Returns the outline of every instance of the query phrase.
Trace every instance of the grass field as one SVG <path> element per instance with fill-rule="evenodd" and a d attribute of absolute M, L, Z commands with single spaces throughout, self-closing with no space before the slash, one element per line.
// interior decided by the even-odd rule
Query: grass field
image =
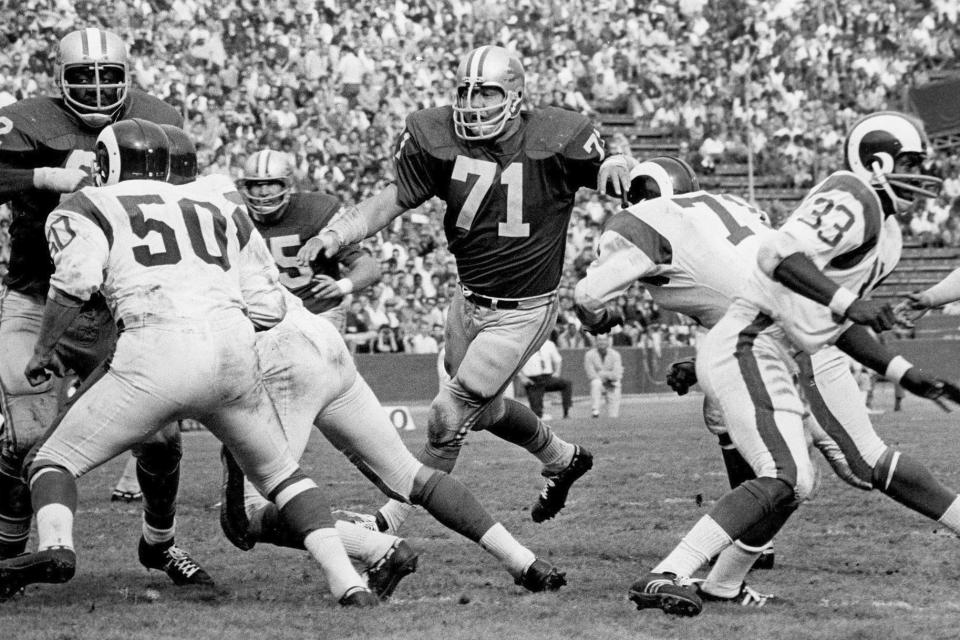
<path fill-rule="evenodd" d="M 761 610 L 709 604 L 697 619 L 676 619 L 655 611 L 636 611 L 625 595 L 630 583 L 659 559 L 726 488 L 717 447 L 699 420 L 699 398 L 656 397 L 626 399 L 622 418 L 591 420 L 585 402 L 577 402 L 571 419 L 551 423 L 567 439 L 583 444 L 595 453 L 595 468 L 575 487 L 565 510 L 555 519 L 536 526 L 527 512 L 542 483 L 534 458 L 483 433 L 471 435 L 456 472 L 520 540 L 567 571 L 568 586 L 554 594 L 527 594 L 483 551 L 417 512 L 403 531 L 421 554 L 419 570 L 402 582 L 392 602 L 375 610 L 342 610 L 333 602 L 314 563 L 302 554 L 262 545 L 244 555 L 221 537 L 213 504 L 218 500 L 219 472 L 216 442 L 206 433 L 186 434 L 178 538 L 219 582 L 215 592 L 176 588 L 160 572 L 147 573 L 136 561 L 140 510 L 106 500 L 123 461 L 117 459 L 82 480 L 77 535 L 80 563 L 77 576 L 69 585 L 33 587 L 0 607 L 0 627 L 10 640 L 89 638 L 280 638 L 400 638 L 407 639 L 514 638 L 684 638 L 786 638 L 960 638 L 960 542 L 950 532 L 879 495 L 859 492 L 835 480 L 824 463 L 821 488 L 777 540 L 777 569 L 753 574 L 750 583 L 778 597 Z M 879 415 L 875 422 L 887 441 L 927 462 L 935 474 L 949 486 L 958 487 L 960 413 L 944 414 L 932 404 L 907 397 L 904 412 Z M 303 465 L 328 491 L 337 507 L 370 511 L 383 501 L 377 492 L 329 446 L 315 438 Z M 409 447 L 416 449 L 424 437 L 424 409 L 413 409 L 419 430 L 402 434 Z M 878 405 L 892 407 L 887 388 L 881 389 Z M 144 594 L 147 588 L 159 590 L 160 598 L 151 603 Z"/>

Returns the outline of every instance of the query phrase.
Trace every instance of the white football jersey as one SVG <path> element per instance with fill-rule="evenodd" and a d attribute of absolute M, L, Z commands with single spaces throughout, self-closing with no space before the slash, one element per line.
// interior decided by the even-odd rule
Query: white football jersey
<path fill-rule="evenodd" d="M 756 261 L 759 238 L 772 232 L 761 212 L 739 197 L 701 191 L 642 202 L 612 216 L 600 238 L 598 259 L 589 267 L 586 277 L 576 285 L 577 302 L 595 311 L 606 302 L 619 296 L 638 278 L 659 307 L 690 316 L 703 326 L 710 328 L 722 317 L 733 298 L 739 291 Z"/>
<path fill-rule="evenodd" d="M 263 241 L 251 223 L 231 178 L 215 174 L 184 185 L 173 185 L 158 181 L 132 180 L 109 186 L 84 189 L 62 202 L 48 217 L 45 229 L 55 267 L 50 286 L 82 301 L 101 289 L 115 318 L 147 314 L 167 318 L 202 319 L 215 312 L 231 308 L 246 309 L 245 297 L 256 301 L 260 317 L 275 317 L 267 326 L 283 317 L 283 298 L 276 267 Z"/>
<path fill-rule="evenodd" d="M 784 253 L 800 250 L 815 263 L 827 277 L 861 297 L 867 297 L 876 285 L 892 271 L 899 261 L 902 248 L 901 230 L 895 216 L 885 216 L 875 189 L 848 171 L 838 171 L 816 186 L 771 239 L 773 246 L 790 248 L 778 251 L 779 258 L 788 257 Z M 740 296 L 777 321 L 797 347 L 811 354 L 836 339 L 850 324 L 835 318 L 829 308 L 792 291 L 769 277 L 757 265 L 747 280 Z"/>

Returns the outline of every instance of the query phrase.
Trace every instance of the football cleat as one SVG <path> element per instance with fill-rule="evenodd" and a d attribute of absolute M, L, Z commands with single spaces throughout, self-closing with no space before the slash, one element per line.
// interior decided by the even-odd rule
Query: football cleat
<path fill-rule="evenodd" d="M 774 569 L 775 563 L 775 554 L 773 550 L 769 549 L 762 552 L 753 565 L 751 570 L 770 570 Z"/>
<path fill-rule="evenodd" d="M 698 615 L 702 610 L 702 602 L 695 589 L 675 578 L 673 574 L 659 573 L 650 573 L 646 576 L 638 580 L 629 588 L 629 599 L 636 604 L 637 609 L 657 608 L 662 610 L 666 614 L 689 617 Z"/>
<path fill-rule="evenodd" d="M 750 587 L 744 581 L 736 595 L 728 597 L 714 595 L 706 591 L 702 588 L 702 584 L 697 584 L 696 589 L 697 595 L 704 601 L 735 603 L 745 607 L 761 608 L 770 600 L 775 598 L 775 595 L 761 593 Z"/>
<path fill-rule="evenodd" d="M 376 563 L 367 569 L 366 574 L 369 588 L 382 600 L 388 600 L 402 579 L 406 576 L 416 571 L 418 555 L 404 540 L 398 539 L 382 558 Z"/>
<path fill-rule="evenodd" d="M 385 532 L 387 528 L 379 513 L 373 515 L 339 509 L 331 511 L 334 519 L 350 522 L 374 532 Z"/>
<path fill-rule="evenodd" d="M 213 586 L 214 582 L 207 572 L 184 550 L 175 545 L 171 542 L 168 546 L 151 545 L 141 536 L 138 548 L 139 561 L 145 568 L 164 571 L 176 585 L 181 586 L 188 585 Z"/>
<path fill-rule="evenodd" d="M 537 559 L 523 571 L 521 575 L 515 579 L 515 583 L 532 592 L 557 591 L 563 586 L 567 584 L 564 572 L 559 572 L 557 568 L 542 560 Z"/>
<path fill-rule="evenodd" d="M 353 587 L 342 596 L 338 602 L 342 607 L 355 607 L 364 608 L 379 606 L 379 600 L 377 596 L 368 589 L 363 587 Z"/>
<path fill-rule="evenodd" d="M 76 565 L 76 555 L 74 550 L 62 547 L 55 547 L 33 553 L 25 554 L 0 562 L 0 603 L 7 600 L 28 585 L 38 583 L 63 583 L 68 581 L 74 576 Z"/>
<path fill-rule="evenodd" d="M 126 502 L 124 503 L 138 502 L 142 500 L 142 492 L 138 491 L 125 491 L 114 489 L 111 494 L 110 502 Z"/>
<path fill-rule="evenodd" d="M 539 523 L 554 517 L 564 506 L 570 489 L 573 483 L 589 471 L 593 465 L 593 456 L 586 450 L 576 445 L 573 457 L 566 468 L 555 475 L 543 474 L 546 479 L 546 483 L 536 503 L 532 508 L 531 515 L 533 521 Z"/>
<path fill-rule="evenodd" d="M 221 448 L 222 474 L 222 480 L 220 508 L 220 522 L 222 530 L 229 541 L 238 548 L 245 551 L 252 549 L 255 545 L 257 540 L 249 531 L 250 525 L 245 506 L 244 489 L 244 474 L 229 450 L 225 446 Z"/>

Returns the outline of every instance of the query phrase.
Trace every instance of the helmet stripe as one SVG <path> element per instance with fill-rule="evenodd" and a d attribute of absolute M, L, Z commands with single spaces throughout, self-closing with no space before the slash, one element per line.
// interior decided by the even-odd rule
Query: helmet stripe
<path fill-rule="evenodd" d="M 105 54 L 105 47 L 102 46 L 100 37 L 102 34 L 97 28 L 90 28 L 85 30 L 86 39 L 89 56 L 94 59 L 99 59 Z"/>
<path fill-rule="evenodd" d="M 88 33 L 89 29 L 85 29 L 80 31 L 81 41 L 81 54 L 85 57 L 89 57 L 89 52 Z"/>
<path fill-rule="evenodd" d="M 107 36 L 106 31 L 99 30 L 100 36 L 100 42 L 102 55 L 106 56 L 108 49 L 107 40 Z"/>
<path fill-rule="evenodd" d="M 486 58 L 492 48 L 490 45 L 486 45 L 477 50 L 473 63 L 475 64 L 471 70 L 472 74 L 471 75 L 476 78 L 481 76 Z"/>
<path fill-rule="evenodd" d="M 267 174 L 268 170 L 270 156 L 271 150 L 265 150 L 260 153 L 257 172 L 258 176 L 263 176 Z"/>

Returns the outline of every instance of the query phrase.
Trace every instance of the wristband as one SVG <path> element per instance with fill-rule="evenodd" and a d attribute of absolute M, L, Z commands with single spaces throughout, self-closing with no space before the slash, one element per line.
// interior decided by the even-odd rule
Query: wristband
<path fill-rule="evenodd" d="M 353 290 L 353 282 L 348 278 L 344 277 L 336 281 L 336 284 L 344 296 L 345 295 L 350 294 Z"/>
<path fill-rule="evenodd" d="M 829 302 L 828 306 L 833 313 L 841 317 L 846 317 L 846 313 L 848 309 L 858 298 L 853 292 L 843 287 L 839 287 Z"/>
<path fill-rule="evenodd" d="M 899 383 L 902 378 L 909 369 L 913 368 L 913 364 L 900 355 L 896 355 L 888 364 L 884 373 L 885 378 L 895 383 Z"/>

